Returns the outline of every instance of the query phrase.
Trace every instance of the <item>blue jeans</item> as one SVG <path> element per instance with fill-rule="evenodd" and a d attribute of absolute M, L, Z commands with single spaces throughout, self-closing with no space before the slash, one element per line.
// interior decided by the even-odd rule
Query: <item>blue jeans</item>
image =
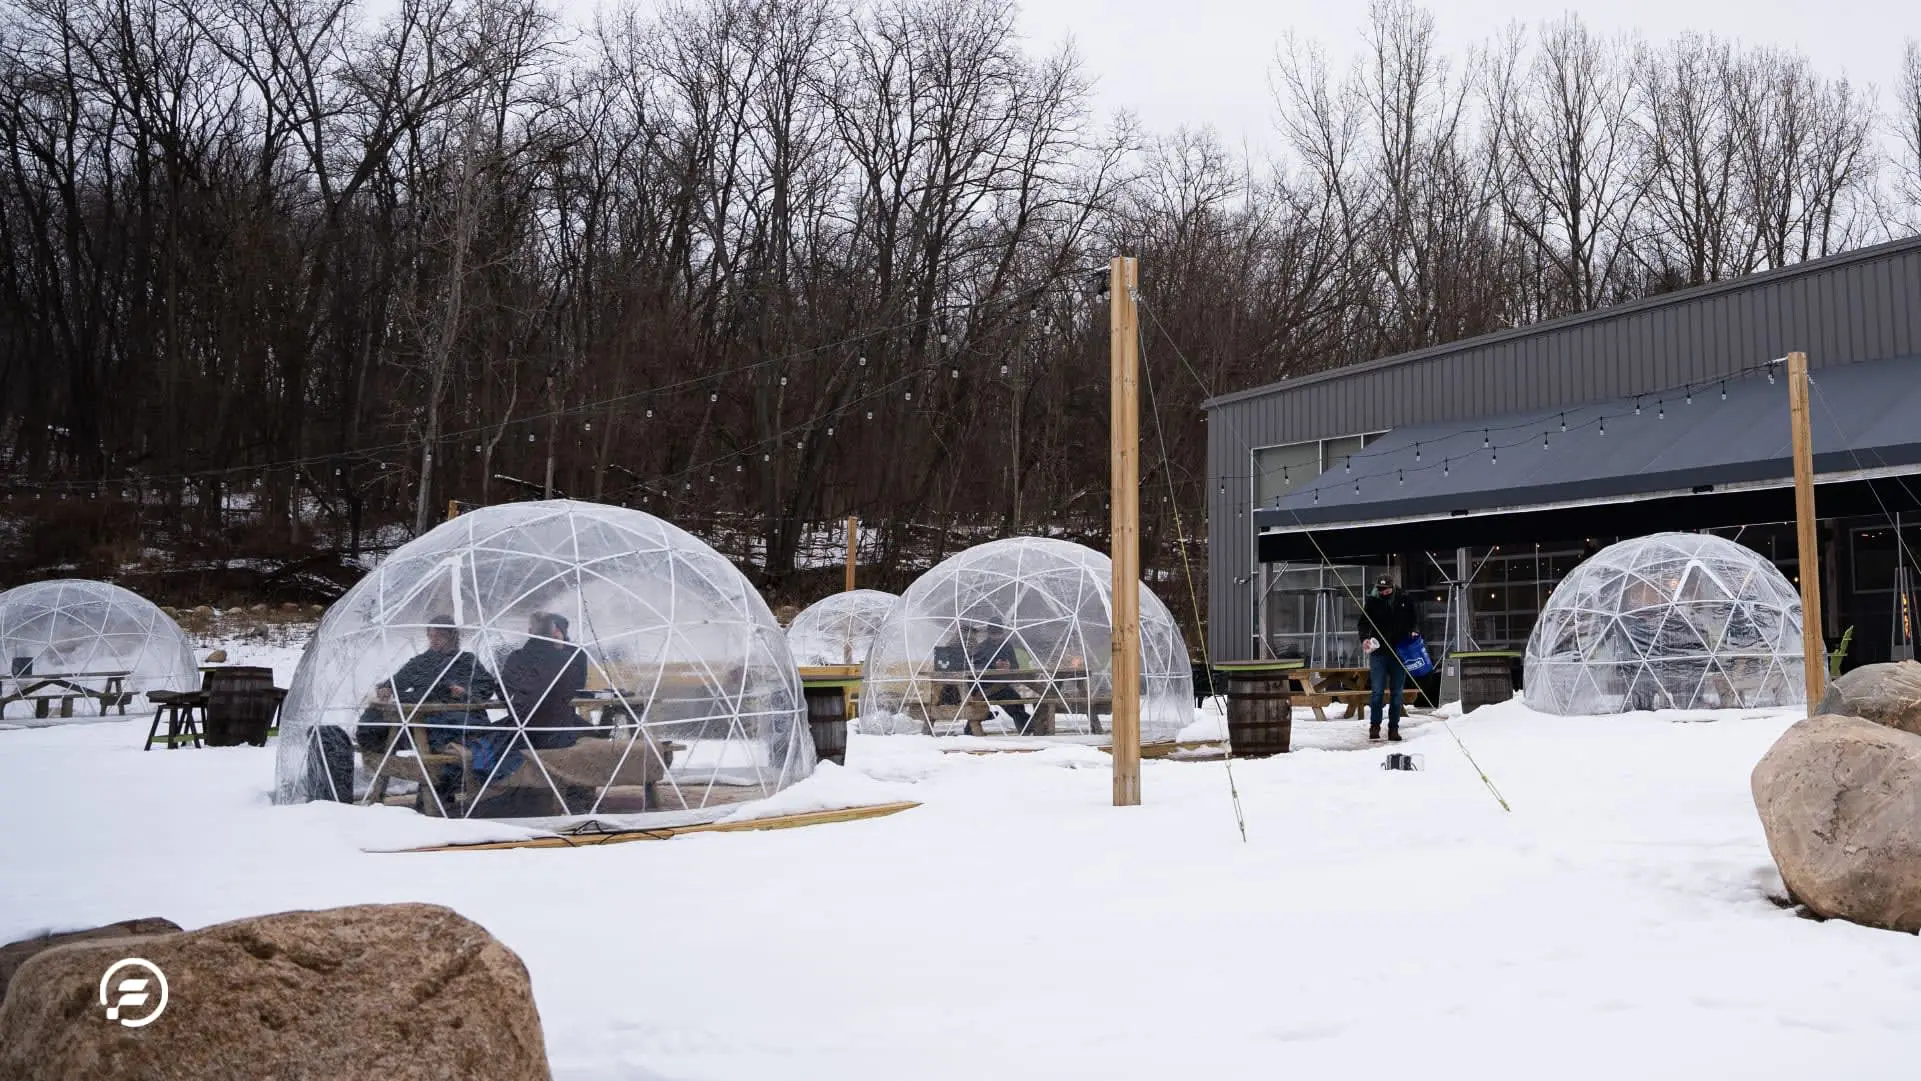
<path fill-rule="evenodd" d="M 1390 727 L 1397 727 L 1403 715 L 1403 700 L 1407 677 L 1407 671 L 1392 647 L 1383 642 L 1369 656 L 1370 687 L 1369 718 L 1371 724 L 1378 725 L 1382 719 L 1384 697 L 1391 690 L 1391 699 L 1389 707 Z"/>

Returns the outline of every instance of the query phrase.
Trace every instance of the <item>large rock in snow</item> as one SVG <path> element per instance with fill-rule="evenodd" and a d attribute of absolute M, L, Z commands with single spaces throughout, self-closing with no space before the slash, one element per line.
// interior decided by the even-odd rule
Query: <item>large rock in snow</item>
<path fill-rule="evenodd" d="M 1921 664 L 1914 661 L 1866 665 L 1848 672 L 1831 682 L 1815 713 L 1859 717 L 1921 736 Z"/>
<path fill-rule="evenodd" d="M 1901 931 L 1921 931 L 1921 737 L 1856 717 L 1820 715 L 1796 723 L 1766 753 L 1751 775 L 1751 788 L 1772 855 L 1793 898 L 1818 915 Z"/>
<path fill-rule="evenodd" d="M 6 990 L 18 969 L 31 957 L 49 948 L 79 941 L 149 935 L 178 932 L 182 929 L 172 921 L 156 917 L 145 917 L 90 929 L 43 935 L 0 946 L 0 999 L 4 999 Z"/>
<path fill-rule="evenodd" d="M 525 968 L 518 957 L 479 926 L 444 907 L 406 903 L 260 916 L 182 934 L 74 943 L 45 950 L 23 965 L 0 1009 L 0 1077 L 58 1081 L 192 1078 L 196 1081 L 335 1081 L 349 1077 L 388 1081 L 547 1081 L 550 1077 L 540 1024 Z M 166 1010 L 142 1028 L 109 1023 L 98 1000 L 99 982 L 111 964 L 130 955 L 152 961 L 166 975 L 169 994 Z"/>

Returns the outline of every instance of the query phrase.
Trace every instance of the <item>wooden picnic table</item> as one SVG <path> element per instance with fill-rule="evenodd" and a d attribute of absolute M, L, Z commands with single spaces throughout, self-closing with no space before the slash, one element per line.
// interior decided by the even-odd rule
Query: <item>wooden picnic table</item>
<path fill-rule="evenodd" d="M 132 696 L 124 691 L 124 681 L 133 673 L 126 671 L 37 674 L 13 676 L 14 689 L 12 693 L 0 696 L 0 710 L 16 701 L 33 701 L 36 719 L 48 719 L 52 702 L 60 702 L 60 718 L 71 719 L 74 701 L 91 697 L 99 702 L 102 716 L 110 708 L 116 708 L 123 717 L 126 713 L 126 705 Z M 101 680 L 106 685 L 98 690 L 80 685 L 78 680 Z M 50 687 L 60 689 L 66 693 L 40 693 Z"/>
<path fill-rule="evenodd" d="M 1353 718 L 1364 710 L 1371 698 L 1370 670 L 1366 668 L 1338 667 L 1304 667 L 1287 673 L 1294 689 L 1293 702 L 1312 709 L 1317 720 L 1326 721 L 1325 707 L 1338 704 L 1343 707 L 1342 718 Z M 1410 684 L 1403 692 L 1404 707 L 1419 703 L 1420 688 Z"/>
<path fill-rule="evenodd" d="M 981 736 L 992 707 L 1016 705 L 1033 708 L 1026 729 L 1030 735 L 1055 735 L 1055 717 L 1060 713 L 1084 713 L 1089 719 L 1090 734 L 1102 734 L 1099 717 L 1102 712 L 1113 713 L 1111 698 L 1092 698 L 1090 676 L 1083 668 L 1053 673 L 1028 669 L 990 669 L 977 674 L 960 670 L 918 678 L 903 703 L 910 713 L 917 714 L 931 735 L 934 722 L 963 721 L 967 735 Z M 941 704 L 939 689 L 929 696 L 920 686 L 956 689 L 958 702 Z M 1071 694 L 1070 688 L 1077 685 L 1083 689 L 1079 695 Z"/>
<path fill-rule="evenodd" d="M 391 780 L 409 780 L 430 784 L 434 771 L 450 766 L 462 772 L 461 791 L 473 788 L 469 753 L 457 742 L 432 750 L 428 734 L 435 716 L 509 710 L 509 703 L 501 699 L 474 702 L 378 703 L 394 718 L 392 732 L 377 751 L 362 751 L 362 761 L 373 775 L 368 802 L 383 803 Z M 631 730 L 655 750 L 658 763 L 645 754 L 638 754 L 625 772 L 635 775 L 646 791 L 643 800 L 651 805 L 653 784 L 671 764 L 675 752 L 688 749 L 684 744 L 657 739 L 638 724 L 620 724 L 614 711 L 635 718 L 634 696 L 625 692 L 602 692 L 570 699 L 570 705 L 578 712 L 599 707 L 601 720 L 577 729 L 543 729 L 550 732 L 573 731 L 584 741 L 611 740 L 617 731 Z M 578 742 L 573 746 L 532 751 L 542 759 L 542 771 L 561 776 L 558 760 L 583 745 Z M 504 725 L 472 726 L 467 731 L 507 733 L 516 730 Z M 403 776 L 404 762 L 413 764 L 420 776 Z M 418 800 L 422 808 L 432 813 L 435 809 L 434 801 Z M 576 775 L 562 777 L 569 782 L 582 782 L 589 778 Z M 403 730 L 409 733 L 408 744 L 398 746 Z M 532 784 L 533 777 L 519 778 L 524 770 L 515 770 L 515 777 Z"/>

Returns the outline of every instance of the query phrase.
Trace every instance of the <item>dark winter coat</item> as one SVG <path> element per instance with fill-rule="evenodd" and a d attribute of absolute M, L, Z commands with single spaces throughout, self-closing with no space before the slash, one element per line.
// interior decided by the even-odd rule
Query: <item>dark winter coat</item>
<path fill-rule="evenodd" d="M 449 703 L 460 701 L 482 702 L 495 700 L 499 692 L 495 679 L 471 652 L 442 652 L 427 650 L 411 658 L 395 673 L 391 682 L 395 700 L 402 703 L 430 702 Z M 453 685 L 461 687 L 466 693 L 457 697 L 450 689 Z"/>
<path fill-rule="evenodd" d="M 1365 600 L 1362 613 L 1357 623 L 1357 633 L 1361 639 L 1376 638 L 1385 646 L 1392 648 L 1412 636 L 1419 629 L 1419 615 L 1417 607 L 1411 596 L 1402 590 L 1397 590 L 1389 597 L 1381 597 L 1378 593 L 1369 595 Z"/>
<path fill-rule="evenodd" d="M 501 679 L 514 717 L 520 719 L 528 729 L 528 742 L 538 750 L 573 745 L 578 735 L 576 731 L 550 731 L 576 728 L 582 723 L 571 702 L 584 690 L 589 670 L 584 652 L 574 644 L 533 639 L 508 655 L 500 665 Z"/>

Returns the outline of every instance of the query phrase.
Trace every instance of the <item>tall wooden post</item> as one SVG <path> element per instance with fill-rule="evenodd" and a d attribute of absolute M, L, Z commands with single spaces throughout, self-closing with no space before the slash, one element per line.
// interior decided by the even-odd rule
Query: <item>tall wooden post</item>
<path fill-rule="evenodd" d="M 1139 511 L 1138 326 L 1136 296 L 1139 280 L 1137 259 L 1117 256 L 1110 264 L 1111 386 L 1111 441 L 1112 669 L 1113 691 L 1112 733 L 1113 805 L 1131 806 L 1140 804 L 1140 685 L 1141 681 Z"/>
<path fill-rule="evenodd" d="M 856 564 L 858 541 L 858 518 L 850 515 L 845 522 L 847 532 L 845 566 L 845 591 L 852 592 L 856 587 Z"/>
<path fill-rule="evenodd" d="M 1815 509 L 1806 355 L 1798 351 L 1787 355 L 1788 388 L 1791 418 L 1797 537 L 1797 554 L 1803 617 L 1804 676 L 1810 716 L 1825 690 L 1827 660 L 1823 633 L 1820 583 L 1822 566 L 1818 551 Z"/>

